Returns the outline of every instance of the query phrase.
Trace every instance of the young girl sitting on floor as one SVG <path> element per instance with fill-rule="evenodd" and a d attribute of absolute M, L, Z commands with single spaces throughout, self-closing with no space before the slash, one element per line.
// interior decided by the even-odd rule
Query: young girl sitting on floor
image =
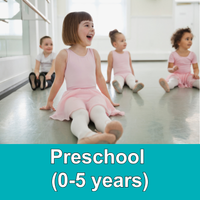
<path fill-rule="evenodd" d="M 125 82 L 133 92 L 137 92 L 143 88 L 145 84 L 141 83 L 136 83 L 137 81 L 135 77 L 132 65 L 131 56 L 129 52 L 127 51 L 123 51 L 126 47 L 127 45 L 125 37 L 122 33 L 115 29 L 116 30 L 110 31 L 109 36 L 111 40 L 111 44 L 115 47 L 115 50 L 110 52 L 108 56 L 107 80 L 106 83 L 110 83 L 111 77 L 112 67 L 114 70 L 114 79 L 112 83 L 114 88 L 115 88 L 116 92 L 121 93 Z"/>
<path fill-rule="evenodd" d="M 199 72 L 197 60 L 196 56 L 194 52 L 187 50 L 191 47 L 192 43 L 193 35 L 191 32 L 190 28 L 186 28 L 184 29 L 179 29 L 172 35 L 171 40 L 172 46 L 177 50 L 170 54 L 168 66 L 168 71 L 173 74 L 168 76 L 166 80 L 162 78 L 159 81 L 160 85 L 163 87 L 166 92 L 170 92 L 170 89 L 172 89 L 177 86 L 181 88 L 190 88 L 195 87 L 199 89 Z M 191 74 L 191 64 L 192 64 L 194 72 L 194 74 Z"/>
<path fill-rule="evenodd" d="M 123 131 L 122 125 L 117 121 L 112 121 L 108 116 L 120 114 L 120 115 L 124 115 L 124 113 L 117 110 L 113 107 L 119 105 L 113 103 L 109 95 L 104 78 L 101 72 L 100 59 L 98 51 L 85 47 L 90 46 L 95 33 L 93 26 L 93 21 L 91 16 L 85 12 L 71 12 L 65 18 L 63 24 L 62 36 L 64 44 L 71 46 L 70 48 L 61 50 L 56 59 L 55 67 L 56 77 L 48 98 L 47 105 L 40 109 L 48 110 L 51 109 L 55 110 L 53 106 L 53 101 L 65 78 L 67 90 L 63 95 L 58 105 L 56 112 L 50 117 L 53 119 L 60 120 L 60 121 L 72 119 L 71 128 L 72 133 L 78 138 L 78 144 L 100 144 L 105 143 L 109 144 L 114 143 L 119 139 Z M 93 121 L 99 133 L 94 132 L 87 127 L 90 119 Z M 97 84 L 102 93 L 99 92 L 96 88 L 96 84 Z"/>
<path fill-rule="evenodd" d="M 36 90 L 36 88 L 40 87 L 41 90 L 44 90 L 46 88 L 51 87 L 55 78 L 55 60 L 56 54 L 52 52 L 53 48 L 53 43 L 51 37 L 47 36 L 45 36 L 40 39 L 40 48 L 43 49 L 43 52 L 38 55 L 36 59 L 35 69 L 33 73 L 32 71 L 29 76 L 29 81 L 32 89 L 35 90 Z"/>

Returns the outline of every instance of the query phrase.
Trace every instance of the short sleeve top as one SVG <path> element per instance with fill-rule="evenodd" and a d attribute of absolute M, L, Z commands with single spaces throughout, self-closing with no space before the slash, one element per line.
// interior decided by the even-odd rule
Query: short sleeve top
<path fill-rule="evenodd" d="M 193 64 L 197 63 L 197 58 L 195 54 L 195 53 L 190 51 L 189 55 L 187 57 L 183 57 L 179 55 L 176 51 L 175 51 L 170 54 L 168 62 L 170 63 L 174 63 L 174 67 L 175 65 L 179 67 L 179 69 L 174 73 L 190 73 L 191 71 L 191 64 Z"/>
<path fill-rule="evenodd" d="M 56 54 L 53 52 L 50 54 L 49 54 L 46 58 L 43 53 L 41 53 L 36 57 L 36 61 L 37 59 L 40 63 L 40 71 L 43 72 L 49 72 L 49 71 L 51 68 L 53 60 L 56 58 Z"/>

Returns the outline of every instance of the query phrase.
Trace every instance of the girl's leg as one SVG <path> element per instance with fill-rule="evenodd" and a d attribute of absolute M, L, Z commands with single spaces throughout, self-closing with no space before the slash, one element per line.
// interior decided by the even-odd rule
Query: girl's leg
<path fill-rule="evenodd" d="M 143 88 L 144 86 L 144 84 L 140 83 L 136 83 L 135 80 L 135 76 L 133 74 L 129 74 L 128 76 L 127 74 L 126 81 L 125 79 L 127 86 L 128 84 L 129 88 L 133 90 L 133 92 L 137 92 Z"/>
<path fill-rule="evenodd" d="M 115 141 L 115 137 L 112 135 L 104 134 L 100 134 L 96 133 L 89 129 L 88 125 L 89 121 L 89 116 L 88 112 L 84 109 L 80 109 L 76 111 L 74 111 L 71 115 L 72 121 L 71 126 L 71 130 L 74 135 L 78 138 L 78 144 L 107 144 L 114 143 Z"/>
<path fill-rule="evenodd" d="M 168 84 L 170 89 L 174 89 L 177 85 L 178 87 L 178 79 L 176 77 L 172 77 L 171 79 L 170 77 Z"/>
<path fill-rule="evenodd" d="M 196 79 L 193 83 L 193 85 L 192 83 L 193 87 L 195 87 L 199 89 L 200 89 L 200 79 Z"/>
<path fill-rule="evenodd" d="M 159 81 L 160 84 L 166 92 L 170 92 L 170 90 L 169 86 L 167 82 L 164 78 L 160 78 Z"/>
<path fill-rule="evenodd" d="M 124 78 L 122 76 L 116 75 L 115 74 L 114 79 L 112 83 L 114 88 L 115 88 L 116 92 L 121 93 L 122 93 L 122 89 L 124 85 Z"/>
<path fill-rule="evenodd" d="M 90 118 L 95 124 L 96 129 L 101 132 L 104 133 L 105 128 L 108 123 L 112 121 L 111 120 L 107 115 L 105 111 L 105 108 L 103 106 L 97 105 L 98 106 L 94 106 L 91 111 L 90 114 Z"/>
<path fill-rule="evenodd" d="M 71 129 L 72 132 L 79 140 L 85 137 L 86 136 L 88 137 L 93 135 L 97 133 L 91 131 L 88 126 L 89 122 L 89 115 L 87 111 L 88 110 L 83 109 L 79 109 L 79 110 L 74 111 L 71 115 L 70 117 L 72 118 Z"/>
<path fill-rule="evenodd" d="M 108 135 L 110 134 L 114 134 L 116 139 L 115 142 L 120 138 L 123 132 L 122 124 L 117 121 L 111 121 L 111 120 L 107 115 L 104 107 L 99 105 L 93 107 L 90 113 L 90 118 L 94 123 L 97 130 L 103 133 Z"/>
<path fill-rule="evenodd" d="M 159 81 L 160 84 L 166 92 L 170 92 L 170 89 L 172 89 L 177 86 L 178 86 L 178 79 L 176 77 L 172 77 L 168 80 L 170 81 L 168 83 L 165 79 L 161 78 Z"/>
<path fill-rule="evenodd" d="M 54 81 L 55 77 L 55 73 L 54 72 L 51 76 L 51 79 L 46 81 L 47 83 L 46 89 L 47 88 L 51 87 Z"/>

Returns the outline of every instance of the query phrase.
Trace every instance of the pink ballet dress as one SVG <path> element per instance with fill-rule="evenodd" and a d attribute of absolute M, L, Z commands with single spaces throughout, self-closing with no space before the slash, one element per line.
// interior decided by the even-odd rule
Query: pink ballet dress
<path fill-rule="evenodd" d="M 65 120 L 70 120 L 70 117 L 73 112 L 80 109 L 86 109 L 90 113 L 93 107 L 97 105 L 100 105 L 104 107 L 108 116 L 120 115 L 124 115 L 124 112 L 119 111 L 115 109 L 107 97 L 101 93 L 96 88 L 96 66 L 94 54 L 92 49 L 87 49 L 87 54 L 84 56 L 80 56 L 75 53 L 69 49 L 65 49 L 68 53 L 68 57 L 67 62 L 65 73 L 65 78 L 67 89 L 68 90 L 64 92 L 55 112 L 50 118 L 62 121 Z"/>
<path fill-rule="evenodd" d="M 117 51 L 112 51 L 113 59 L 113 63 L 114 75 L 119 75 L 123 77 L 124 79 L 128 76 L 126 75 L 132 74 L 132 72 L 130 66 L 130 62 L 129 53 L 128 51 L 124 51 L 124 53 L 122 54 L 115 52 Z"/>
<path fill-rule="evenodd" d="M 172 63 L 174 63 L 174 66 L 178 66 L 179 68 L 179 69 L 167 77 L 166 81 L 168 82 L 170 78 L 175 77 L 178 79 L 178 87 L 181 88 L 192 88 L 193 83 L 196 79 L 193 78 L 193 74 L 191 74 L 191 64 L 193 64 L 197 63 L 197 59 L 195 53 L 191 51 L 187 57 L 183 57 L 181 56 L 175 51 L 170 54 L 169 61 L 167 62 Z"/>

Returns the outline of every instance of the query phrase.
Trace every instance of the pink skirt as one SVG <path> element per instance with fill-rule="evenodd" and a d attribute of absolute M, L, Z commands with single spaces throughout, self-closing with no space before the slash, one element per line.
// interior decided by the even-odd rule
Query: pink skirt
<path fill-rule="evenodd" d="M 101 93 L 95 88 L 96 89 L 81 89 L 69 90 L 65 92 L 64 93 L 57 107 L 56 111 L 50 118 L 57 120 L 63 121 L 64 120 L 70 120 L 70 117 L 73 112 L 80 109 L 85 109 L 90 113 L 93 107 L 97 105 L 100 105 L 104 107 L 108 116 L 120 115 L 124 115 L 124 112 L 116 110 L 111 103 L 107 97 Z"/>
<path fill-rule="evenodd" d="M 196 79 L 193 78 L 193 74 L 189 73 L 183 74 L 178 73 L 174 73 L 170 75 L 166 78 L 167 83 L 168 82 L 170 78 L 175 77 L 178 79 L 178 87 L 181 88 L 192 88 L 193 86 L 193 84 Z"/>

